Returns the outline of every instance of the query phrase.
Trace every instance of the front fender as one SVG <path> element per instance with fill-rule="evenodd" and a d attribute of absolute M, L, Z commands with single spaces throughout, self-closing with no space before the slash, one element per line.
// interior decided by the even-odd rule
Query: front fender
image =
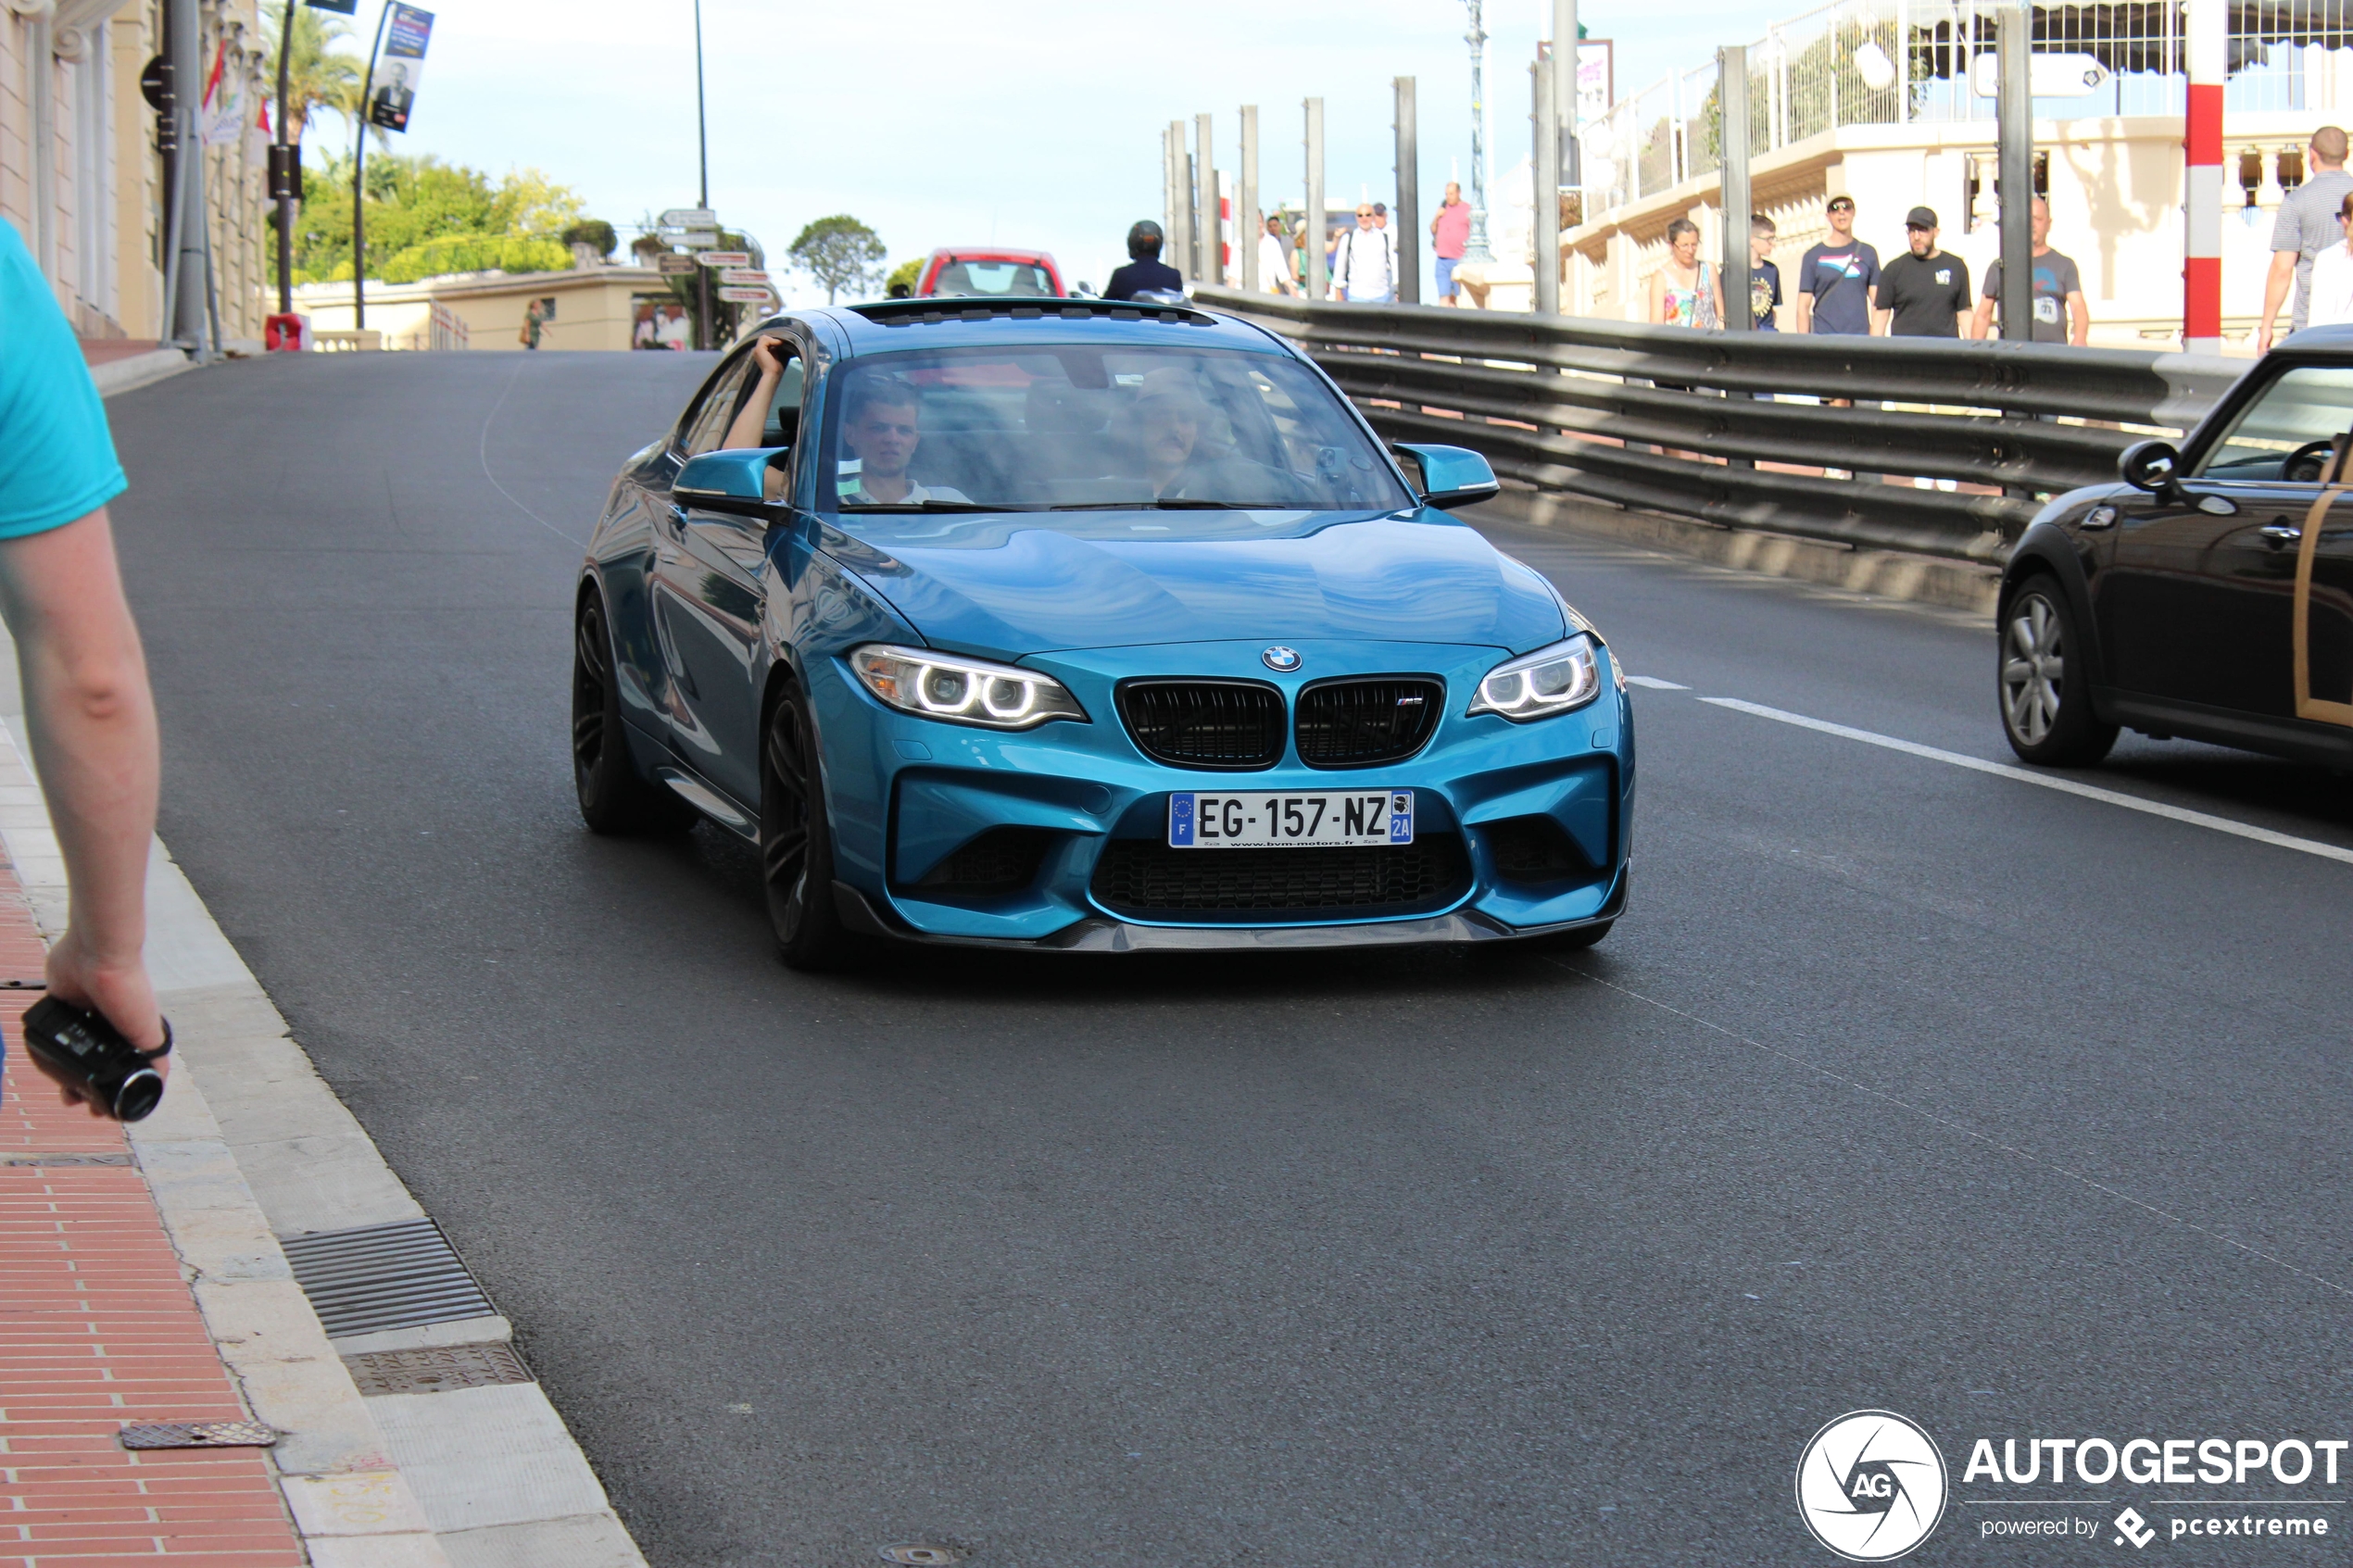
<path fill-rule="evenodd" d="M 2096 569 L 2095 543 L 2080 530 L 2080 519 L 2094 507 L 2110 501 L 2107 489 L 2075 492 L 2056 499 L 2016 543 L 2005 570 L 1995 616 L 1998 639 L 2007 621 L 2010 602 L 2027 577 L 2045 572 L 2057 580 L 2072 613 L 2076 645 L 2066 655 L 2070 666 L 2082 668 L 2095 712 L 2105 721 L 2110 721 L 2106 659 L 2092 606 L 2091 577 Z"/>

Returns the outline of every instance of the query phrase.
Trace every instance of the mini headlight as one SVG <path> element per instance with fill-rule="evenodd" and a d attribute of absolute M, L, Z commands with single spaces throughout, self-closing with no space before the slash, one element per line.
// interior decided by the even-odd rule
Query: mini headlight
<path fill-rule="evenodd" d="M 1063 686 L 1049 677 L 1020 668 L 892 645 L 871 645 L 853 650 L 848 660 L 858 680 L 881 701 L 899 710 L 942 721 L 1000 729 L 1025 729 L 1060 719 L 1088 721 L 1086 713 Z"/>
<path fill-rule="evenodd" d="M 1466 712 L 1471 714 L 1492 713 L 1516 721 L 1527 721 L 1572 710 L 1590 703 L 1599 692 L 1600 682 L 1594 645 L 1588 635 L 1580 633 L 1554 646 L 1501 664 L 1483 677 Z"/>

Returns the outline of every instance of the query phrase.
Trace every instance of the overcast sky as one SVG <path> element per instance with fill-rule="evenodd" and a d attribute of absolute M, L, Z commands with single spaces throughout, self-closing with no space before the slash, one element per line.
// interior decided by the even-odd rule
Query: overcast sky
<path fill-rule="evenodd" d="M 880 232 L 895 263 L 942 245 L 992 241 L 1052 250 L 1071 278 L 1101 285 L 1135 218 L 1161 215 L 1160 132 L 1170 119 L 1214 112 L 1217 163 L 1231 170 L 1241 103 L 1261 107 L 1261 181 L 1272 200 L 1302 190 L 1302 98 L 1326 100 L 1327 187 L 1335 199 L 1390 194 L 1391 78 L 1417 78 L 1424 200 L 1433 205 L 1452 166 L 1469 164 L 1468 55 L 1462 0 L 1370 0 L 1288 7 L 1243 0 L 1198 0 L 1152 9 L 1047 0 L 1019 8 L 943 0 L 902 0 L 893 6 L 794 6 L 705 0 L 711 202 L 725 222 L 756 234 L 795 304 L 812 297 L 782 275 L 782 253 L 806 221 L 849 211 Z M 409 132 L 396 145 L 490 169 L 534 166 L 581 192 L 592 211 L 627 232 L 645 212 L 693 203 L 698 193 L 691 0 L 432 0 L 438 16 Z M 1618 40 L 1617 90 L 1625 94 L 1799 8 L 1710 0 L 1667 7 L 1587 2 L 1587 35 Z M 1488 7 L 1496 169 L 1527 154 L 1528 62 L 1549 20 L 1549 0 L 1508 0 Z M 381 0 L 362 0 L 354 31 L 372 33 Z"/>

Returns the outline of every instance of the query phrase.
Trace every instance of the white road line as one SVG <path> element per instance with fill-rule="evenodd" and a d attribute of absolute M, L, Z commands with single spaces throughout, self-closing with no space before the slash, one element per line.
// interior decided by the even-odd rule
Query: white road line
<path fill-rule="evenodd" d="M 1655 677 L 1629 674 L 1625 678 L 1629 684 L 1657 690 L 1680 691 L 1691 690 L 1689 686 Z"/>
<path fill-rule="evenodd" d="M 2353 849 L 2285 834 L 2252 825 L 2013 766 L 1994 762 L 1734 698 L 1701 697 L 1699 701 L 1914 756 L 2020 782 L 2344 863 L 2353 864 Z"/>

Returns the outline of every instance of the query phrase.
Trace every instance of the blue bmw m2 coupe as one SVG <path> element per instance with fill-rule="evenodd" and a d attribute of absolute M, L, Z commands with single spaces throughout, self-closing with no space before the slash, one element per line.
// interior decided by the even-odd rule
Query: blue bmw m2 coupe
<path fill-rule="evenodd" d="M 573 749 L 582 814 L 599 834 L 678 832 L 703 819 L 756 845 L 775 935 L 787 963 L 821 967 L 869 938 L 1092 952 L 1459 942 L 1548 935 L 1577 945 L 1600 939 L 1625 908 L 1634 777 L 1631 713 L 1612 652 L 1547 582 L 1448 513 L 1497 491 L 1486 460 L 1460 447 L 1384 445 L 1311 360 L 1252 323 L 1184 307 L 1082 300 L 912 300 L 780 315 L 720 365 L 670 431 L 627 461 L 590 544 L 577 594 Z"/>

